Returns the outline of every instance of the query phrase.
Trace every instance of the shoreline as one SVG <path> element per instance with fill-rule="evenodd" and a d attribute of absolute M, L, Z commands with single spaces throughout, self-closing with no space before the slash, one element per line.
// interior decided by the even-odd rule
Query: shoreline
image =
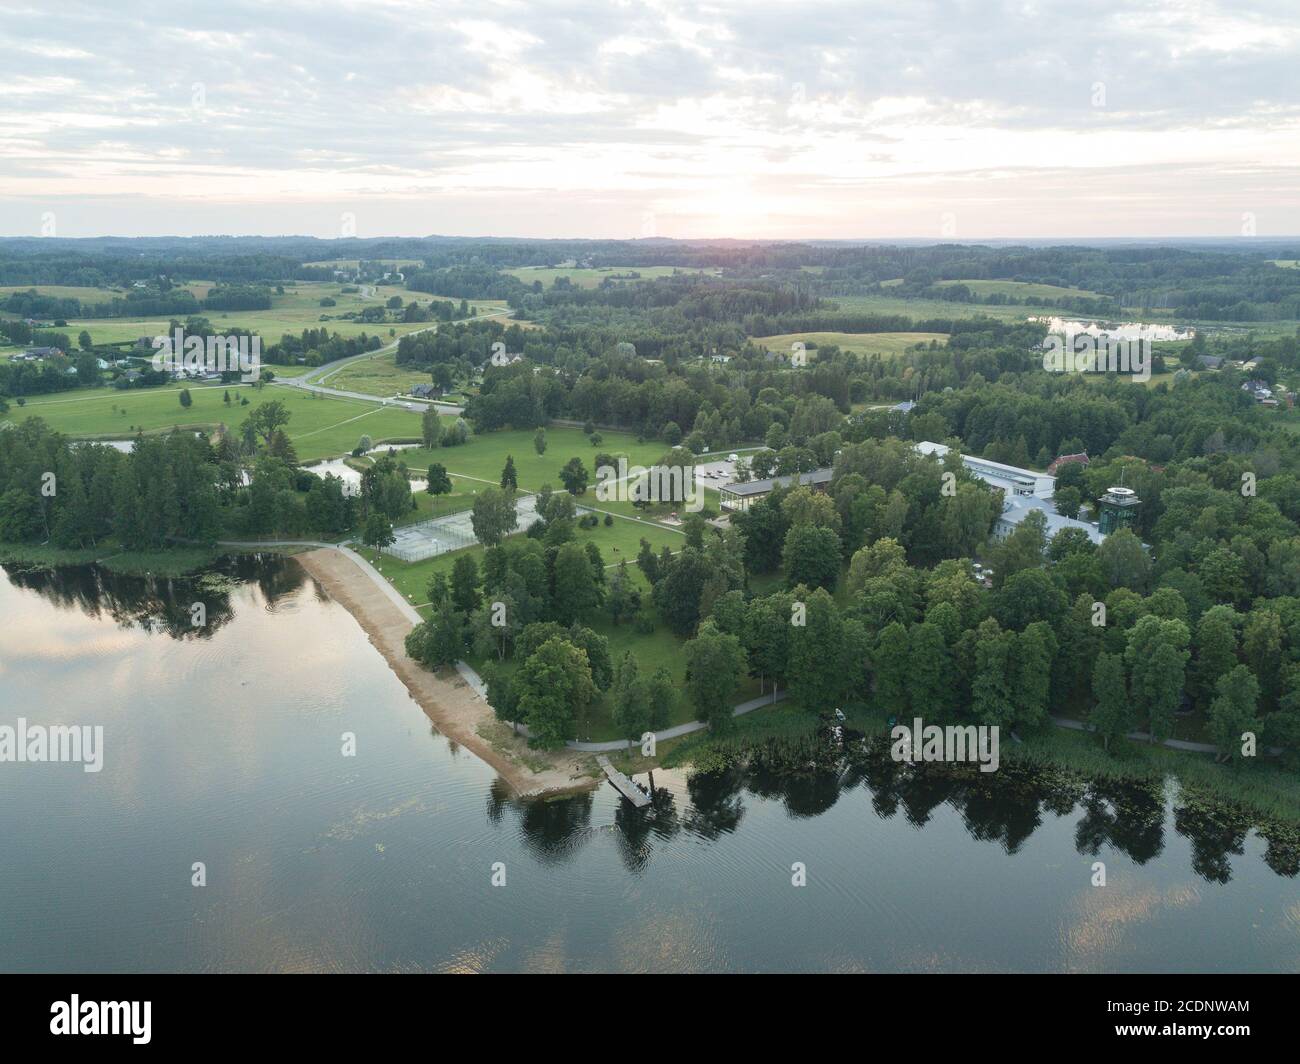
<path fill-rule="evenodd" d="M 580 752 L 567 749 L 552 753 L 530 749 L 522 736 L 514 736 L 509 725 L 498 720 L 493 710 L 455 670 L 444 670 L 442 674 L 430 672 L 407 656 L 403 642 L 413 626 L 379 586 L 342 551 L 324 547 L 293 556 L 322 588 L 351 615 L 440 733 L 464 747 L 497 772 L 520 798 L 592 789 L 600 784 L 593 758 Z"/>

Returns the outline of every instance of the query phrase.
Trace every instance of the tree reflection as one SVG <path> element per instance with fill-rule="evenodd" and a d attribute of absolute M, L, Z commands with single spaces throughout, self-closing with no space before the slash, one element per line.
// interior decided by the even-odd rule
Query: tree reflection
<path fill-rule="evenodd" d="M 953 810 L 972 839 L 995 844 L 1009 855 L 1020 851 L 1048 817 L 1075 817 L 1073 844 L 1080 854 L 1092 858 L 1110 849 L 1143 866 L 1163 854 L 1169 825 L 1192 842 L 1194 872 L 1212 883 L 1227 883 L 1231 878 L 1230 856 L 1243 854 L 1246 835 L 1254 827 L 1267 842 L 1264 861 L 1278 876 L 1300 875 L 1300 840 L 1292 824 L 1259 822 L 1230 803 L 1199 794 L 1170 801 L 1163 780 L 1084 780 L 1071 773 L 1005 760 L 997 773 L 982 774 L 975 766 L 895 762 L 889 755 L 887 743 L 855 737 L 844 747 L 827 743 L 822 750 L 794 752 L 787 746 L 756 750 L 722 770 L 690 773 L 682 796 L 664 788 L 654 788 L 651 808 L 639 810 L 620 800 L 614 808 L 612 825 L 622 861 L 635 874 L 648 867 L 656 845 L 683 834 L 708 842 L 738 831 L 746 814 L 746 796 L 780 803 L 792 818 L 814 818 L 830 810 L 843 796 L 864 792 L 874 814 L 885 821 L 900 814 L 918 830 L 932 823 L 941 807 Z M 519 803 L 522 830 L 532 848 L 550 860 L 563 859 L 599 830 L 591 828 L 592 795 L 555 801 Z M 494 789 L 490 809 L 494 820 L 510 801 Z"/>
<path fill-rule="evenodd" d="M 166 635 L 175 639 L 208 639 L 233 619 L 230 591 L 244 580 L 234 565 L 221 565 L 192 577 L 172 578 L 115 574 L 97 566 L 76 566 L 42 570 L 5 569 L 12 585 L 33 591 L 62 608 L 78 610 L 93 618 L 109 618 L 121 627 Z M 201 623 L 195 624 L 194 604 L 202 603 Z"/>
<path fill-rule="evenodd" d="M 1083 814 L 1076 827 L 1075 844 L 1080 854 L 1096 857 L 1103 845 L 1107 845 L 1130 857 L 1137 865 L 1145 864 L 1162 852 L 1164 844 L 1165 801 L 1164 788 L 1161 782 L 1132 783 L 1112 781 L 1093 781 L 1081 799 Z"/>

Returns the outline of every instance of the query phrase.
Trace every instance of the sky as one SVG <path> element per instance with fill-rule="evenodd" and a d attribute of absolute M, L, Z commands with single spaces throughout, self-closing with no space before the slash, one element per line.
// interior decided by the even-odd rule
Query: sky
<path fill-rule="evenodd" d="M 200 235 L 635 237 L 810 239 L 1286 236 L 1300 234 L 1300 7 L 1294 0 L 1002 3 L 997 0 L 701 3 L 658 0 L 255 2 L 0 2 L 0 236 Z"/>

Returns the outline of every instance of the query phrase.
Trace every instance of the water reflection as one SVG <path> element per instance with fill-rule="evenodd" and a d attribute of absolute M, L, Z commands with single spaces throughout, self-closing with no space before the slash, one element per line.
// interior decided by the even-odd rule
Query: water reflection
<path fill-rule="evenodd" d="M 545 800 L 519 800 L 490 769 L 435 731 L 355 623 L 291 559 L 243 555 L 191 581 L 121 577 L 90 567 L 31 573 L 5 568 L 0 610 L 19 638 L 0 649 L 0 721 L 73 711 L 109 725 L 109 763 L 101 775 L 0 771 L 0 904 L 13 918 L 0 923 L 0 968 L 217 968 L 650 968 L 671 962 L 687 968 L 934 968 L 1199 967 L 1220 963 L 1220 949 L 1239 967 L 1294 967 L 1300 960 L 1300 922 L 1293 915 L 1300 853 L 1295 826 L 1253 818 L 1232 804 L 1159 782 L 1096 780 L 1007 761 L 996 775 L 944 765 L 894 763 L 885 743 L 849 733 L 841 746 L 824 734 L 806 743 L 772 743 L 718 772 L 660 769 L 645 777 L 652 804 L 637 811 L 608 786 Z M 105 907 L 120 912 L 128 933 L 89 944 L 76 932 Z M 203 896 L 175 889 L 198 850 L 220 874 Z M 75 838 L 55 840 L 24 827 L 53 811 Z M 789 867 L 797 859 L 812 869 L 812 893 L 791 899 Z M 1087 885 L 1092 860 L 1106 861 L 1116 889 L 1101 895 Z M 198 595 L 209 609 L 206 631 L 191 626 L 189 607 Z M 499 860 L 509 868 L 510 888 L 492 890 L 488 871 Z M 339 734 L 355 730 L 361 756 L 340 758 Z M 665 943 L 644 930 L 671 925 L 682 933 Z M 201 946 L 176 929 L 205 927 Z M 1194 904 L 1144 904 L 1147 899 L 1194 899 Z"/>
<path fill-rule="evenodd" d="M 1268 842 L 1263 861 L 1281 877 L 1300 874 L 1300 836 L 1292 825 L 1259 821 L 1231 803 L 1200 795 L 1183 799 L 1175 785 L 1097 779 L 1083 783 L 1071 775 L 1007 762 L 996 776 L 957 766 L 898 763 L 888 756 L 887 742 L 851 733 L 843 747 L 820 735 L 810 747 L 783 748 L 773 744 L 725 771 L 694 773 L 665 786 L 666 773 L 648 777 L 653 801 L 644 811 L 618 801 L 613 818 L 620 855 L 629 871 L 645 870 L 656 846 L 683 832 L 705 842 L 739 830 L 750 799 L 778 802 L 793 820 L 821 818 L 847 795 L 864 791 L 875 815 L 884 821 L 900 816 L 915 828 L 925 828 L 942 806 L 957 811 L 969 837 L 1015 855 L 1044 823 L 1044 813 L 1056 818 L 1077 816 L 1073 841 L 1079 855 L 1098 856 L 1108 847 L 1143 865 L 1163 853 L 1168 827 L 1191 841 L 1192 867 L 1204 881 L 1227 884 L 1233 878 L 1230 858 L 1243 856 L 1245 839 L 1253 828 Z M 256 584 L 270 613 L 295 608 L 294 596 L 308 584 L 315 598 L 329 600 L 297 564 L 274 554 L 229 557 L 200 577 L 173 579 L 119 576 L 92 565 L 31 572 L 7 568 L 8 580 L 65 608 L 175 639 L 208 639 L 233 619 L 230 590 L 240 584 Z M 499 778 L 488 792 L 487 815 L 495 823 L 512 809 L 529 852 L 541 863 L 571 860 L 598 832 L 592 827 L 593 797 L 591 791 L 543 800 L 516 800 Z M 207 606 L 207 625 L 192 625 L 191 605 L 200 600 Z"/>
<path fill-rule="evenodd" d="M 1175 783 L 1157 781 L 1081 780 L 1069 774 L 1006 761 L 996 776 L 939 764 L 901 764 L 889 758 L 887 741 L 851 734 L 843 749 L 830 746 L 792 758 L 787 751 L 759 750 L 745 763 L 722 771 L 692 773 L 677 788 L 654 786 L 652 806 L 640 811 L 621 801 L 614 812 L 621 855 L 630 872 L 645 870 L 656 845 L 682 832 L 706 842 L 739 830 L 751 799 L 779 802 L 792 820 L 818 819 L 848 796 L 864 792 L 876 817 L 886 821 L 898 817 L 917 829 L 926 829 L 940 809 L 956 810 L 968 836 L 1014 856 L 1048 822 L 1075 817 L 1073 840 L 1077 854 L 1090 858 L 1116 851 L 1141 866 L 1163 854 L 1169 829 L 1191 842 L 1191 868 L 1204 881 L 1225 884 L 1233 880 L 1231 858 L 1245 855 L 1244 842 L 1253 829 L 1268 843 L 1262 861 L 1277 875 L 1293 879 L 1300 871 L 1300 832 L 1294 824 L 1257 817 L 1232 802 L 1203 795 L 1184 795 Z M 493 792 L 491 816 L 499 822 L 506 807 L 512 808 L 531 849 L 546 860 L 569 859 L 591 838 L 589 798 L 513 801 L 504 785 Z"/>
<path fill-rule="evenodd" d="M 1059 317 L 1035 317 L 1030 320 L 1046 323 L 1050 332 L 1071 338 L 1077 335 L 1088 335 L 1119 340 L 1170 341 L 1192 339 L 1196 330 L 1160 323 L 1091 321 L 1067 319 Z"/>

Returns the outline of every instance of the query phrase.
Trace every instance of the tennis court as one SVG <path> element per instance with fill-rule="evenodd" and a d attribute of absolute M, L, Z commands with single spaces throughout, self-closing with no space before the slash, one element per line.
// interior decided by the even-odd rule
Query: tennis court
<path fill-rule="evenodd" d="M 383 552 L 405 562 L 416 562 L 475 545 L 477 541 L 473 531 L 470 510 L 394 528 L 394 543 L 382 548 Z M 518 530 L 524 530 L 536 519 L 535 498 L 531 495 L 522 495 L 515 501 L 518 520 Z"/>

